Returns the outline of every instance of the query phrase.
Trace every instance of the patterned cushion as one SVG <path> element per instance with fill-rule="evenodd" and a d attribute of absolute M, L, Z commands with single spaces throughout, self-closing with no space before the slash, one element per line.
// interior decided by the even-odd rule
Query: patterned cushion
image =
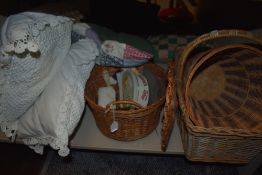
<path fill-rule="evenodd" d="M 149 53 L 138 49 L 125 43 L 121 43 L 117 41 L 109 40 L 107 40 L 102 43 L 99 57 L 97 57 L 96 62 L 98 64 L 104 66 L 125 67 L 134 67 L 139 66 L 149 61 L 153 56 L 153 55 Z"/>

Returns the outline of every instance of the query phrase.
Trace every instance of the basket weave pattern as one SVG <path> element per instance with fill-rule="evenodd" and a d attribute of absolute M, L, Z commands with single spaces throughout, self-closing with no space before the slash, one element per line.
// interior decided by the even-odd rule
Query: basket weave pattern
<path fill-rule="evenodd" d="M 203 35 L 196 39 L 186 47 L 178 61 L 176 75 L 177 92 L 182 113 L 179 118 L 179 123 L 181 134 L 186 156 L 192 160 L 212 162 L 245 163 L 250 160 L 262 150 L 262 56 L 262 52 L 259 48 L 245 44 L 233 44 L 225 45 L 210 49 L 195 55 L 190 54 L 194 49 L 202 43 L 210 40 L 214 40 L 218 38 L 223 38 L 238 37 L 246 39 L 256 44 L 262 45 L 262 40 L 251 33 L 245 31 L 235 30 L 222 30 Z"/>
<path fill-rule="evenodd" d="M 114 132 L 110 132 L 110 127 L 113 121 L 113 111 L 107 108 L 103 108 L 97 104 L 98 95 L 98 91 L 99 87 L 107 86 L 103 79 L 102 73 L 105 68 L 106 67 L 96 66 L 93 70 L 89 79 L 87 82 L 85 92 L 85 98 L 93 113 L 97 126 L 102 133 L 106 136 L 115 140 L 128 141 L 136 140 L 144 137 L 150 134 L 157 126 L 159 122 L 160 116 L 161 111 L 165 101 L 165 91 L 163 91 L 161 98 L 144 108 L 138 105 L 135 105 L 139 108 L 135 110 L 129 110 L 115 109 L 115 121 L 117 121 L 119 126 L 118 130 Z M 154 64 L 150 63 L 149 64 L 145 64 L 144 69 L 148 69 L 154 74 L 156 78 L 160 79 L 166 85 L 166 75 L 162 68 Z M 135 104 L 134 102 L 130 101 L 116 101 L 115 104 Z M 109 70 L 109 74 L 113 75 L 115 73 Z M 114 87 L 117 93 L 118 89 L 119 88 Z"/>

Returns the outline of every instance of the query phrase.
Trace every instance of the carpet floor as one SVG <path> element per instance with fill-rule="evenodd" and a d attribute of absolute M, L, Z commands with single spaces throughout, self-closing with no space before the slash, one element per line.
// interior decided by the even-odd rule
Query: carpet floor
<path fill-rule="evenodd" d="M 72 149 L 70 155 L 65 158 L 60 157 L 53 149 L 46 147 L 43 155 L 36 154 L 33 150 L 24 145 L 18 144 L 0 143 L 0 175 L 238 175 L 237 165 L 207 163 L 193 162 L 189 161 L 183 156 L 173 155 L 139 154 L 108 152 L 99 151 L 79 150 Z M 262 175 L 262 167 L 261 167 L 252 175 Z"/>
<path fill-rule="evenodd" d="M 28 148 L 28 146 L 20 144 L 0 143 L 0 174 L 3 175 L 40 175 L 42 172 L 42 170 L 46 163 L 48 152 L 49 151 L 46 152 L 42 155 L 36 154 L 32 149 Z"/>
<path fill-rule="evenodd" d="M 170 155 L 158 155 L 138 154 L 134 154 L 105 152 L 101 152 L 81 150 L 72 150 L 70 156 L 66 158 L 61 158 L 55 152 L 53 155 L 46 171 L 46 175 L 238 175 L 238 172 L 235 166 L 231 165 L 218 164 L 198 163 L 194 163 L 186 160 L 184 156 Z"/>

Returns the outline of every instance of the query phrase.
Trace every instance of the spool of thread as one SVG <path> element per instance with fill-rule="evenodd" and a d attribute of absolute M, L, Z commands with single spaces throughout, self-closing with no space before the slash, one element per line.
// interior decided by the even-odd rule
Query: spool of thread
<path fill-rule="evenodd" d="M 101 107 L 106 107 L 107 104 L 111 103 L 111 102 L 116 100 L 116 93 L 113 87 L 112 86 L 109 86 L 105 87 L 100 87 L 98 91 L 98 105 L 103 106 Z"/>

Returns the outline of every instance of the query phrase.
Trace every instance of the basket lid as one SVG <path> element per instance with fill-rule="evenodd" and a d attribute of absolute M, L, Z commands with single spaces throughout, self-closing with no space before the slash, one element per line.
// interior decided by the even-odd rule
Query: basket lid
<path fill-rule="evenodd" d="M 174 63 L 173 61 L 169 61 L 168 66 L 168 72 L 167 76 L 168 78 L 168 83 L 166 93 L 166 100 L 164 108 L 163 124 L 161 134 L 161 147 L 162 151 L 166 151 L 169 141 L 173 128 L 175 122 L 175 118 L 177 106 L 177 103 L 175 91 L 175 87 L 174 68 Z"/>

